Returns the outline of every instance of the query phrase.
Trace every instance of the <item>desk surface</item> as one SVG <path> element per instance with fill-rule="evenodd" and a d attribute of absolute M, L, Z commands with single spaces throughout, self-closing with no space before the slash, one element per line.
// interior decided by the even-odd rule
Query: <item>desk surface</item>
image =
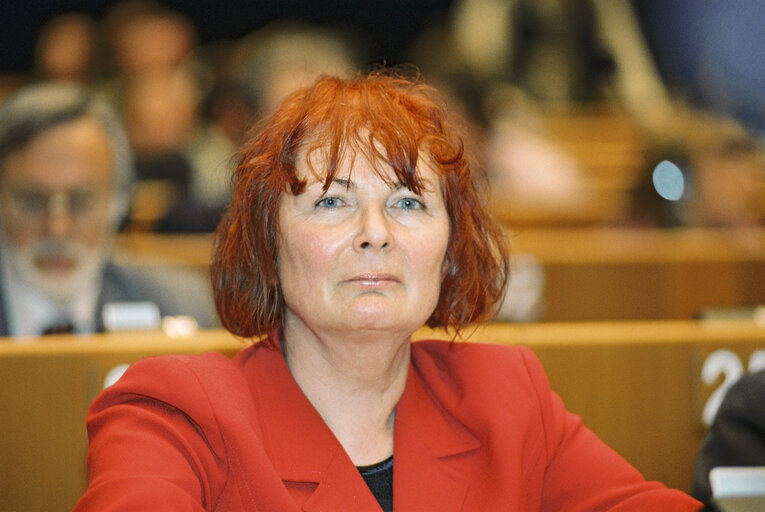
<path fill-rule="evenodd" d="M 757 342 L 765 340 L 765 329 L 750 322 L 664 320 L 658 321 L 529 323 L 525 324 L 490 323 L 465 328 L 458 335 L 439 329 L 422 328 L 414 333 L 413 340 L 434 339 L 526 345 L 532 347 L 550 347 L 561 345 L 568 347 L 589 346 L 668 345 L 714 346 L 731 340 Z M 132 354 L 193 353 L 216 351 L 232 354 L 254 341 L 237 337 L 222 329 L 196 331 L 192 336 L 173 337 L 157 331 L 120 332 L 97 334 L 76 334 L 52 335 L 39 338 L 0 338 L 0 358 L 91 356 Z"/>

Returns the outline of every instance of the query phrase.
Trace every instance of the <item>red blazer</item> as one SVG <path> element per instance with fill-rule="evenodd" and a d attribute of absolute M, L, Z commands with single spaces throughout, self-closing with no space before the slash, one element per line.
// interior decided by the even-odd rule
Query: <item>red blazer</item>
<path fill-rule="evenodd" d="M 74 510 L 121 511 L 153 510 L 194 511 L 307 511 L 366 512 L 381 510 L 346 453 L 297 385 L 279 351 L 255 345 L 244 350 L 232 361 L 219 354 L 155 357 L 135 363 L 118 383 L 105 390 L 93 404 L 88 416 L 90 485 Z M 638 472 L 581 424 L 580 418 L 567 412 L 558 396 L 551 392 L 541 365 L 528 348 L 428 341 L 414 343 L 406 388 L 396 410 L 394 430 L 394 510 L 401 512 L 512 511 L 698 511 L 700 504 L 683 493 L 643 479 Z"/>

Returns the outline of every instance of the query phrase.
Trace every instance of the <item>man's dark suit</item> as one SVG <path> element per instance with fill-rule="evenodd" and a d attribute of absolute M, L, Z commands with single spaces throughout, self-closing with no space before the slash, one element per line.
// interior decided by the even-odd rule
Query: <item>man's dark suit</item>
<path fill-rule="evenodd" d="M 705 503 L 710 501 L 711 495 L 710 481 L 708 476 L 711 469 L 718 466 L 765 466 L 765 369 L 757 372 L 746 374 L 737 381 L 727 392 L 713 423 L 698 452 L 693 475 L 692 495 Z"/>
<path fill-rule="evenodd" d="M 105 303 L 114 302 L 129 302 L 148 301 L 153 302 L 158 306 L 161 316 L 187 315 L 195 318 L 201 328 L 210 328 L 218 325 L 209 282 L 203 275 L 190 269 L 174 267 L 131 267 L 108 264 L 105 268 L 102 287 L 94 317 L 97 332 L 103 332 L 104 328 L 101 312 Z M 9 336 L 8 314 L 4 290 L 0 282 L 0 336 Z"/>

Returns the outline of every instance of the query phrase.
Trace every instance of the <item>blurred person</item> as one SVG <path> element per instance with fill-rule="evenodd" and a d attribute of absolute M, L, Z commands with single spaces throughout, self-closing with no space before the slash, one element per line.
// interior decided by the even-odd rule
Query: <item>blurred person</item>
<path fill-rule="evenodd" d="M 45 80 L 51 80 L 60 79 L 88 83 L 93 79 L 98 63 L 99 56 L 96 23 L 90 16 L 82 13 L 72 12 L 55 17 L 44 26 L 37 39 L 35 50 L 35 73 L 38 78 Z"/>
<path fill-rule="evenodd" d="M 727 391 L 715 418 L 698 451 L 693 472 L 692 495 L 706 504 L 709 510 L 718 510 L 714 503 L 710 484 L 709 473 L 713 468 L 722 466 L 739 467 L 765 466 L 765 370 L 760 370 L 743 376 Z"/>
<path fill-rule="evenodd" d="M 543 115 L 536 114 L 508 101 L 501 109 L 491 115 L 486 135 L 485 154 L 487 172 L 492 183 L 492 212 L 509 223 L 538 222 L 564 222 L 580 217 L 579 213 L 588 210 L 593 203 L 594 196 L 586 173 L 575 157 L 546 135 Z"/>
<path fill-rule="evenodd" d="M 168 66 L 145 71 L 131 76 L 126 83 L 123 101 L 123 116 L 133 150 L 139 154 L 155 154 L 175 150 L 182 147 L 189 138 L 198 121 L 198 111 L 202 93 L 193 76 L 183 68 Z"/>
<path fill-rule="evenodd" d="M 672 103 L 671 96 L 660 76 L 643 34 L 638 17 L 630 0 L 522 0 L 511 2 L 499 0 L 459 0 L 454 4 L 447 22 L 447 36 L 452 50 L 448 55 L 485 83 L 487 88 L 512 86 L 519 89 L 534 102 L 560 110 L 593 103 L 609 105 L 625 110 L 647 130 L 660 130 L 663 124 L 672 120 Z"/>
<path fill-rule="evenodd" d="M 751 142 L 743 141 L 730 141 L 710 152 L 697 155 L 693 168 L 696 196 L 693 207 L 697 225 L 716 227 L 751 227 L 759 225 L 765 212 L 763 205 L 765 198 L 765 189 L 761 188 L 765 180 L 765 156 L 753 146 Z"/>
<path fill-rule="evenodd" d="M 137 158 L 139 179 L 169 179 L 172 183 L 171 205 L 152 226 L 152 230 L 164 232 L 209 232 L 214 230 L 230 197 L 236 147 L 254 119 L 273 108 L 291 91 L 309 83 L 321 73 L 348 73 L 352 68 L 352 52 L 348 43 L 338 32 L 291 21 L 280 21 L 263 28 L 237 42 L 230 51 L 218 56 L 223 63 L 204 62 L 197 51 L 192 58 L 205 69 L 220 68 L 209 94 L 196 69 L 188 61 L 176 66 L 155 67 L 131 74 L 123 93 L 124 114 Z"/>
<path fill-rule="evenodd" d="M 244 142 L 230 206 L 217 232 L 212 269 L 217 305 L 224 326 L 237 336 L 257 341 L 230 360 L 222 354 L 155 357 L 133 364 L 120 381 L 103 391 L 88 411 L 90 485 L 74 510 L 217 510 L 490 511 L 697 510 L 701 504 L 683 493 L 645 479 L 582 424 L 551 389 L 540 363 L 529 348 L 432 340 L 412 341 L 412 334 L 424 324 L 459 331 L 491 318 L 502 298 L 507 280 L 507 247 L 504 234 L 482 205 L 482 187 L 460 129 L 433 88 L 379 72 L 345 79 L 327 76 L 289 95 Z"/>
<path fill-rule="evenodd" d="M 462 0 L 454 5 L 448 17 L 434 26 L 409 48 L 408 56 L 427 80 L 451 91 L 473 121 L 472 128 L 481 144 L 481 159 L 492 184 L 491 212 L 507 223 L 554 222 L 579 217 L 581 212 L 591 208 L 593 197 L 588 187 L 587 174 L 577 160 L 546 133 L 544 114 L 547 101 L 573 101 L 576 95 L 569 91 L 546 95 L 529 90 L 511 74 L 510 55 L 533 51 L 523 48 L 525 44 L 535 46 L 529 41 L 514 40 L 513 26 L 527 22 L 526 17 L 536 18 L 528 12 L 538 10 L 541 18 L 551 17 L 559 21 L 547 23 L 562 31 L 569 30 L 561 19 L 569 8 L 560 2 L 520 2 L 510 3 L 493 0 Z M 561 40 L 545 41 L 545 30 L 528 37 L 547 46 L 565 45 Z M 559 73 L 548 72 L 546 76 L 552 87 L 562 80 Z"/>
<path fill-rule="evenodd" d="M 48 332 L 92 332 L 105 330 L 102 308 L 108 303 L 153 302 L 162 316 L 187 315 L 194 317 L 201 326 L 210 327 L 216 324 L 209 284 L 202 275 L 168 267 L 139 269 L 110 262 L 115 235 L 130 206 L 130 195 L 134 180 L 132 161 L 127 138 L 117 115 L 104 100 L 78 85 L 60 82 L 37 84 L 21 89 L 0 106 L 0 288 L 0 336 L 33 336 Z"/>
<path fill-rule="evenodd" d="M 264 116 L 271 112 L 289 93 L 314 81 L 318 75 L 327 74 L 346 76 L 355 71 L 362 44 L 351 36 L 336 29 L 317 27 L 304 22 L 286 19 L 277 21 L 257 30 L 239 41 L 229 64 L 228 76 L 231 82 L 244 85 L 257 104 L 259 115 Z"/>
<path fill-rule="evenodd" d="M 159 3 L 149 0 L 125 0 L 111 5 L 102 22 L 104 36 L 108 42 L 115 74 L 119 76 L 127 76 L 154 68 L 174 67 L 180 65 L 192 52 L 199 42 L 196 28 L 188 18 L 179 12 L 165 7 Z"/>
<path fill-rule="evenodd" d="M 242 140 L 250 128 L 257 113 L 257 102 L 245 85 L 234 82 L 229 82 L 225 79 L 215 84 L 207 98 L 206 107 L 206 117 L 214 127 L 230 141 L 234 147 L 239 147 Z"/>
<path fill-rule="evenodd" d="M 160 231 L 187 232 L 211 232 L 217 224 L 229 197 L 233 157 L 236 151 L 233 142 L 202 116 L 203 87 L 193 70 L 185 66 L 151 68 L 132 75 L 126 82 L 122 97 L 123 115 L 135 156 L 139 183 L 161 180 L 168 184 L 167 209 L 151 228 Z"/>
<path fill-rule="evenodd" d="M 451 58 L 460 61 L 469 71 L 488 83 L 499 81 L 513 84 L 538 101 L 568 103 L 604 98 L 604 85 L 610 80 L 613 69 L 612 57 L 606 50 L 599 34 L 593 0 L 519 0 L 512 2 L 500 0 L 458 0 L 452 7 L 447 21 L 449 37 L 453 51 Z"/>

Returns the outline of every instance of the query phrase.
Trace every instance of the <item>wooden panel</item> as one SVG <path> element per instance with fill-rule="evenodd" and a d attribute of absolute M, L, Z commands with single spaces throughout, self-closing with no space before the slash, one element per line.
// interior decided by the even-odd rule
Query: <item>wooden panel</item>
<path fill-rule="evenodd" d="M 87 441 L 84 419 L 90 403 L 103 386 L 105 376 L 112 368 L 148 356 L 165 353 L 197 353 L 216 350 L 232 355 L 242 347 L 242 343 L 223 331 L 206 331 L 191 339 L 174 339 L 155 332 L 90 336 L 56 336 L 44 341 L 21 343 L 0 342 L 0 416 L 3 420 L 0 445 L 0 511 L 70 511 L 87 485 L 86 459 Z"/>
<path fill-rule="evenodd" d="M 747 306 L 765 302 L 765 230 L 705 230 L 699 229 L 669 230 L 600 228 L 587 229 L 508 230 L 514 251 L 530 254 L 542 264 L 546 274 L 545 297 L 547 307 L 544 321 L 590 321 L 610 320 L 691 319 L 703 308 Z"/>
<path fill-rule="evenodd" d="M 703 436 L 702 410 L 727 377 L 729 383 L 744 370 L 765 361 L 765 329 L 750 324 L 686 322 L 614 322 L 592 323 L 490 324 L 465 333 L 468 340 L 528 345 L 544 364 L 552 385 L 572 412 L 579 414 L 590 428 L 648 477 L 688 491 L 694 455 Z M 86 486 L 85 454 L 87 449 L 84 420 L 87 407 L 100 388 L 108 371 L 118 365 L 160 353 L 199 353 L 215 349 L 231 356 L 246 344 L 223 331 L 202 331 L 192 338 L 171 338 L 159 333 L 139 333 L 60 337 L 32 343 L 0 343 L 0 413 L 3 419 L 3 434 L 0 438 L 0 510 L 29 511 L 69 511 Z M 706 384 L 701 378 L 701 368 L 717 359 L 725 362 Z M 450 334 L 423 329 L 415 337 L 452 338 Z"/>

